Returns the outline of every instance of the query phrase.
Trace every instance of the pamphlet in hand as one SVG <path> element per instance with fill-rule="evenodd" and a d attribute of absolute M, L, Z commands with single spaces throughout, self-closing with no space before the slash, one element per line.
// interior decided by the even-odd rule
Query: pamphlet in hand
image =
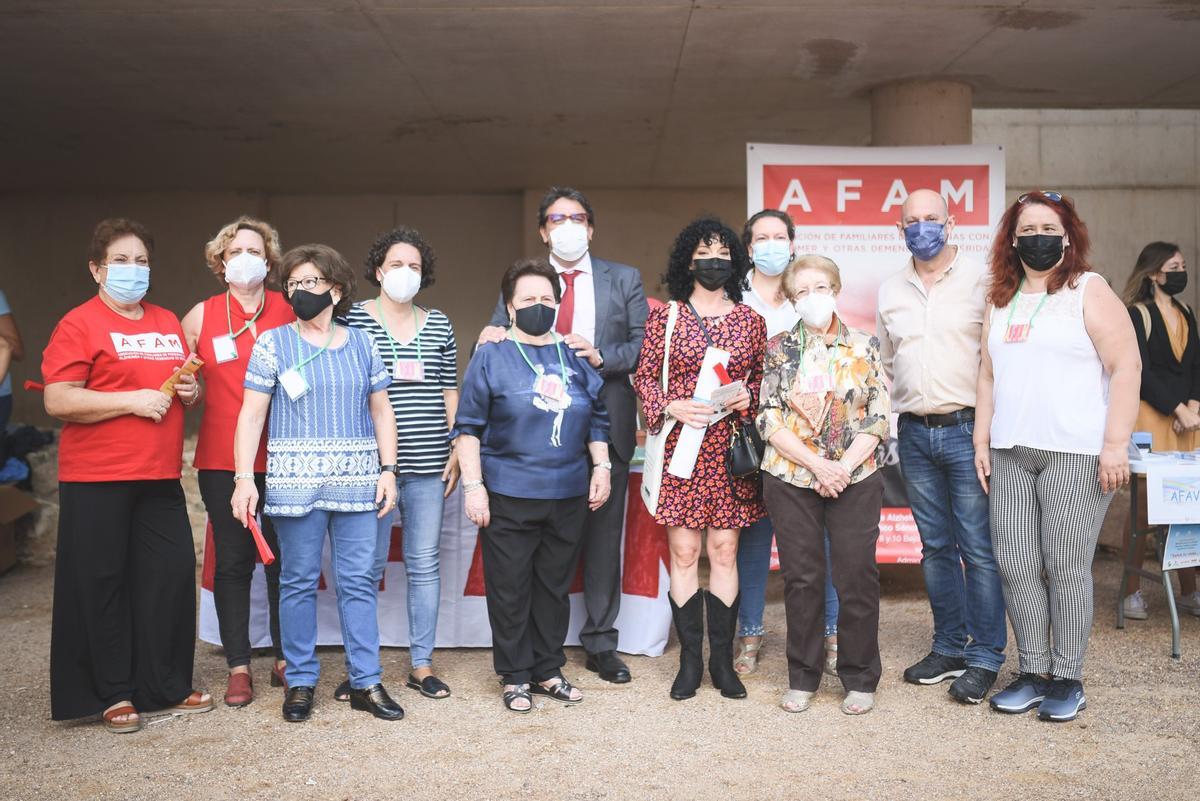
<path fill-rule="evenodd" d="M 714 408 L 714 415 L 710 422 L 716 422 L 731 413 L 727 407 L 745 388 L 744 381 L 738 380 L 718 387 L 711 392 L 709 399 L 696 399 L 711 404 Z"/>

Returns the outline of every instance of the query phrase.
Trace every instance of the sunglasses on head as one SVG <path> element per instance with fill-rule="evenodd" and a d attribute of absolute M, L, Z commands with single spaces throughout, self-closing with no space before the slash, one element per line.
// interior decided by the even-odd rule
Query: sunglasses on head
<path fill-rule="evenodd" d="M 1038 190 L 1035 192 L 1030 192 L 1020 195 L 1017 199 L 1018 204 L 1023 204 L 1034 194 L 1039 194 L 1051 201 L 1057 203 L 1061 203 L 1066 196 L 1059 192 L 1052 190 Z"/>

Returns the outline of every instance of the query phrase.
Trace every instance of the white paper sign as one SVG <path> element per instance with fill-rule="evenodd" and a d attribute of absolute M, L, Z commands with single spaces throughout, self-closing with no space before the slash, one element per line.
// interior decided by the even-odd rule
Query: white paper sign
<path fill-rule="evenodd" d="M 683 424 L 667 470 L 671 475 L 690 480 L 707 427 L 697 428 Z M 714 390 L 720 386 L 720 380 L 713 368 L 718 364 L 727 366 L 731 354 L 727 351 L 711 347 L 707 347 L 694 392 L 694 398 L 705 399 L 710 398 Z"/>
<path fill-rule="evenodd" d="M 1200 525 L 1179 524 L 1169 526 L 1167 539 L 1164 548 L 1164 555 L 1162 569 L 1165 571 L 1200 566 Z"/>
<path fill-rule="evenodd" d="M 1152 525 L 1185 523 L 1200 524 L 1200 465 L 1171 463 L 1157 464 L 1151 462 L 1147 474 L 1147 491 L 1148 523 Z"/>

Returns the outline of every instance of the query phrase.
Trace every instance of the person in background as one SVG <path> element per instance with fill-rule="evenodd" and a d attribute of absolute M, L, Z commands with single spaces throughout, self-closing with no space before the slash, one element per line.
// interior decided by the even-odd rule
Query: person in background
<path fill-rule="evenodd" d="M 411 667 L 407 686 L 432 699 L 448 698 L 451 689 L 434 674 L 432 663 L 440 600 L 440 542 L 445 498 L 455 489 L 460 469 L 449 439 L 459 401 L 456 342 L 450 321 L 441 311 L 414 304 L 415 295 L 433 283 L 437 261 L 433 250 L 416 230 L 400 226 L 376 239 L 366 257 L 365 279 L 382 290 L 376 298 L 352 305 L 346 317 L 347 324 L 371 335 L 392 378 L 387 394 L 396 420 L 398 507 L 395 514 L 380 518 L 376 558 L 376 581 L 382 580 L 390 549 L 393 524 L 398 518 L 403 534 L 403 562 L 407 580 L 407 609 Z M 349 699 L 349 683 L 338 689 Z"/>
<path fill-rule="evenodd" d="M 750 217 L 742 230 L 742 243 L 747 248 L 753 264 L 742 300 L 765 319 L 767 339 L 793 329 L 799 320 L 799 314 L 783 292 L 782 278 L 785 270 L 795 257 L 794 243 L 795 227 L 790 215 L 774 209 L 765 209 Z M 741 594 L 738 622 L 739 649 L 733 668 L 741 675 L 749 675 L 756 670 L 764 634 L 763 617 L 774 530 L 769 517 L 765 517 L 741 531 L 738 544 L 737 563 Z M 825 625 L 825 672 L 836 674 L 838 598 L 833 584 L 826 546 Z"/>
<path fill-rule="evenodd" d="M 1158 241 L 1145 245 L 1126 286 L 1123 299 L 1129 309 L 1140 351 L 1142 370 L 1139 409 L 1134 431 L 1150 433 L 1152 452 L 1190 452 L 1197 448 L 1197 432 L 1200 428 L 1200 342 L 1194 311 L 1177 297 L 1189 286 L 1185 258 L 1177 244 Z M 1197 591 L 1195 568 L 1178 570 L 1180 596 L 1175 600 L 1179 609 L 1200 617 L 1200 595 Z M 1148 609 L 1140 590 L 1141 577 L 1135 574 L 1127 578 L 1128 595 L 1122 600 L 1125 617 L 1134 620 L 1147 620 Z M 1132 560 L 1139 565 L 1144 561 L 1146 541 L 1142 538 Z M 1140 493 L 1143 506 L 1137 510 L 1141 527 L 1145 528 L 1145 493 Z M 1125 544 L 1128 550 L 1130 532 L 1124 528 Z"/>
<path fill-rule="evenodd" d="M 631 681 L 629 668 L 617 654 L 618 632 L 615 624 L 621 601 L 621 548 L 629 467 L 636 443 L 636 401 L 629 381 L 641 349 L 648 308 L 640 273 L 635 267 L 595 257 L 589 252 L 596 218 L 585 194 L 570 187 L 550 187 L 539 204 L 537 221 L 539 235 L 549 250 L 549 262 L 559 276 L 561 299 L 553 329 L 565 338 L 564 342 L 588 361 L 604 380 L 601 396 L 611 424 L 608 460 L 612 464 L 610 501 L 587 514 L 582 555 L 585 619 L 579 637 L 587 653 L 586 668 L 612 684 Z M 503 342 L 511 323 L 501 298 L 478 342 Z"/>
<path fill-rule="evenodd" d="M 112 218 L 97 224 L 90 246 L 89 266 L 98 294 L 66 314 L 53 331 L 42 358 L 45 412 L 65 423 L 59 440 L 59 521 L 50 658 L 51 713 L 56 721 L 101 714 L 104 727 L 115 734 L 140 731 L 144 712 L 195 713 L 212 710 L 212 696 L 192 687 L 196 621 L 195 555 L 181 478 L 185 406 L 195 405 L 202 393 L 194 376 L 181 377 L 173 398 L 159 389 L 187 357 L 184 334 L 174 313 L 143 300 L 149 289 L 154 240 L 144 225 L 130 219 Z"/>
<path fill-rule="evenodd" d="M 963 703 L 980 704 L 993 685 L 1005 657 L 1007 634 L 1003 594 L 991 542 L 987 496 L 972 478 L 974 470 L 973 430 L 987 277 L 984 266 L 964 253 L 958 245 L 950 244 L 955 222 L 943 197 L 932 189 L 917 189 L 904 202 L 897 228 L 912 256 L 906 266 L 879 286 L 876 327 L 885 372 L 891 380 L 892 407 L 899 415 L 899 455 L 907 494 L 922 542 L 922 571 L 934 621 L 931 652 L 904 671 L 905 682 L 929 686 L 954 677 L 948 695 Z"/>
<path fill-rule="evenodd" d="M 12 362 L 23 360 L 24 350 L 22 339 L 6 295 L 0 289 L 0 437 L 4 437 L 4 432 L 11 417 L 13 406 L 12 378 L 11 374 Z"/>
<path fill-rule="evenodd" d="M 508 318 L 514 321 L 506 341 L 480 345 L 467 368 L 455 428 L 468 518 L 481 528 L 482 556 L 495 671 L 502 676 L 504 706 L 515 713 L 529 713 L 534 693 L 571 706 L 582 702 L 584 696 L 561 673 L 570 612 L 569 589 L 578 564 L 588 512 L 600 508 L 610 496 L 609 425 L 601 395 L 603 380 L 585 354 L 571 348 L 551 329 L 561 302 L 558 272 L 543 260 L 522 260 L 506 270 L 500 289 Z"/>
<path fill-rule="evenodd" d="M 206 362 L 200 373 L 205 386 L 205 400 L 194 460 L 200 492 L 212 527 L 215 568 L 212 593 L 229 673 L 224 702 L 229 706 L 244 706 L 254 700 L 249 627 L 251 584 L 258 554 L 251 533 L 234 518 L 228 501 L 234 489 L 234 433 L 243 398 L 245 373 L 253 344 L 261 332 L 292 322 L 296 318 L 283 294 L 265 287 L 270 271 L 279 267 L 281 253 L 277 231 L 266 223 L 245 216 L 223 226 L 205 246 L 206 265 L 225 289 L 194 306 L 181 322 L 189 348 Z M 280 560 L 264 568 L 267 590 L 269 628 L 274 659 L 270 680 L 275 687 L 285 685 L 284 662 L 279 633 L 278 606 Z M 253 465 L 260 496 L 265 495 L 266 441 L 262 439 Z M 272 519 L 263 519 L 262 532 L 273 553 L 280 553 Z"/>
<path fill-rule="evenodd" d="M 823 666 L 822 609 L 827 551 L 840 597 L 838 629 L 845 634 L 837 658 L 837 673 L 846 692 L 841 711 L 852 716 L 872 710 L 881 670 L 878 640 L 879 608 L 879 574 L 875 556 L 883 494 L 877 451 L 888 435 L 890 414 L 889 395 L 883 381 L 878 339 L 865 332 L 847 327 L 837 315 L 836 299 L 842 287 L 837 264 L 822 256 L 808 255 L 795 260 L 784 276 L 785 290 L 802 319 L 792 330 L 774 337 L 768 345 L 757 426 L 767 445 L 763 460 L 763 495 L 775 525 L 785 586 L 788 639 L 789 688 L 780 702 L 785 712 L 805 712 L 820 683 Z"/>
<path fill-rule="evenodd" d="M 243 526 L 259 507 L 259 493 L 253 467 L 269 412 L 265 514 L 273 517 L 281 549 L 280 622 L 288 688 L 281 712 L 286 722 L 301 722 L 310 719 L 320 666 L 317 656 L 317 595 L 324 543 L 329 537 L 342 637 L 350 669 L 351 707 L 387 721 L 401 720 L 405 713 L 384 688 L 379 653 L 376 566 L 378 519 L 391 514 L 396 504 L 396 423 L 386 390 L 391 381 L 374 340 L 360 330 L 338 325 L 335 319 L 350 310 L 355 275 L 340 254 L 325 245 L 305 245 L 291 249 L 282 258 L 279 275 L 297 322 L 262 333 L 255 343 L 246 369 L 244 398 L 234 437 L 235 485 L 231 500 L 233 514 Z"/>
<path fill-rule="evenodd" d="M 1053 190 L 1022 193 L 1003 215 L 992 247 L 987 311 L 984 318 L 982 362 L 978 384 L 974 440 L 977 477 L 985 492 L 989 491 L 993 548 L 1019 652 L 1019 676 L 989 700 L 993 710 L 1019 714 L 1038 707 L 1042 721 L 1072 721 L 1086 704 L 1082 680 L 1083 663 L 1092 625 L 1093 600 L 1092 561 L 1101 525 L 1113 493 L 1129 479 L 1128 445 L 1137 413 L 1141 367 L 1136 338 L 1125 307 L 1101 276 L 1088 270 L 1088 232 L 1069 198 Z"/>
<path fill-rule="evenodd" d="M 767 335 L 763 318 L 742 302 L 744 280 L 750 268 L 749 257 L 737 234 L 715 217 L 694 220 L 679 233 L 672 247 L 664 283 L 678 314 L 670 339 L 667 375 L 663 376 L 670 306 L 655 310 L 648 319 L 645 339 L 634 380 L 649 432 L 659 433 L 669 417 L 680 423 L 667 436 L 655 521 L 666 526 L 670 553 L 670 602 L 680 646 L 680 668 L 669 693 L 674 701 L 694 697 L 703 675 L 704 611 L 707 606 L 710 651 L 709 670 L 713 683 L 726 698 L 746 698 L 746 690 L 733 666 L 732 644 L 740 597 L 737 567 L 738 533 L 765 515 L 757 479 L 731 477 L 726 462 L 735 424 L 753 425 Z M 727 402 L 721 412 L 733 412 L 714 421 L 715 406 L 694 396 L 708 347 L 728 351 L 727 378 L 745 383 L 741 392 Z M 670 473 L 665 467 L 670 464 L 684 427 L 704 430 L 689 479 Z M 710 570 L 708 592 L 700 589 L 698 563 L 702 544 L 706 544 Z"/>

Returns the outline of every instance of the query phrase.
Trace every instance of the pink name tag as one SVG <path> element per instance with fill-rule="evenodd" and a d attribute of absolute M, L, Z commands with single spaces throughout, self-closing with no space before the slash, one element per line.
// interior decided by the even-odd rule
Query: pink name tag
<path fill-rule="evenodd" d="M 415 359 L 409 359 L 407 360 L 398 360 L 394 363 L 393 376 L 395 380 L 409 382 L 420 382 L 424 380 L 424 371 L 422 362 Z"/>
<path fill-rule="evenodd" d="M 1030 323 L 1022 323 L 1018 324 L 1012 324 L 1007 327 L 1004 338 L 1005 343 L 1016 343 L 1025 342 L 1028 338 L 1031 327 Z"/>
<path fill-rule="evenodd" d="M 535 380 L 534 391 L 539 395 L 551 401 L 558 401 L 563 397 L 564 389 L 563 383 L 560 377 L 546 374 L 540 376 Z"/>
<path fill-rule="evenodd" d="M 805 377 L 802 383 L 802 389 L 803 393 L 820 394 L 827 393 L 833 391 L 833 382 L 831 376 L 827 373 L 818 373 L 820 374 L 809 375 Z"/>

